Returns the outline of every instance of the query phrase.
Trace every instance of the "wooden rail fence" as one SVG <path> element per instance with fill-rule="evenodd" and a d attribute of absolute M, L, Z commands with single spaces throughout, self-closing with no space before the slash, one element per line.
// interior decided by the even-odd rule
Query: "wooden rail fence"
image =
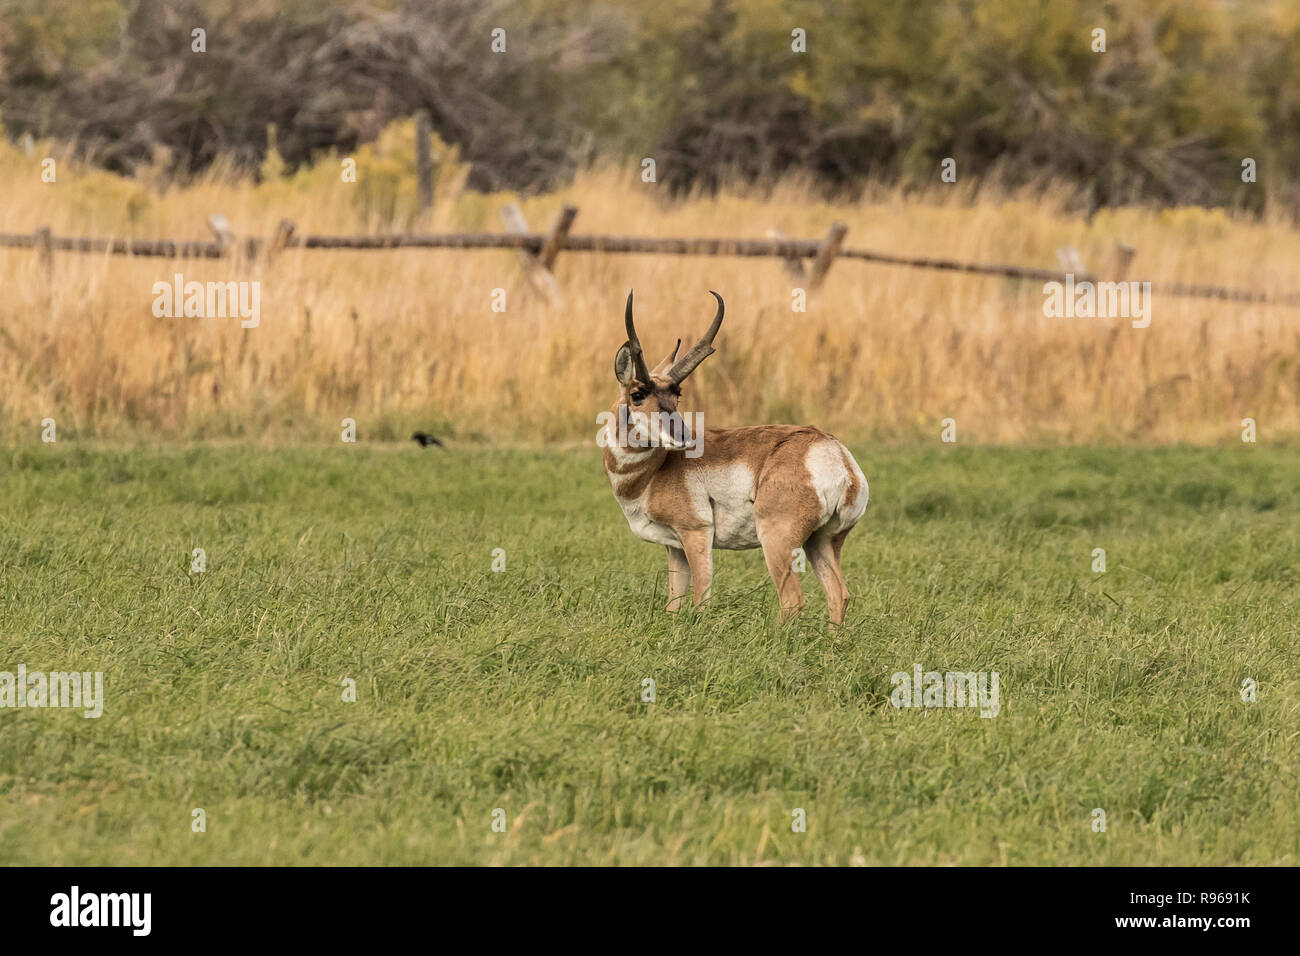
<path fill-rule="evenodd" d="M 848 227 L 836 221 L 821 240 L 789 238 L 772 229 L 766 238 L 681 238 L 569 234 L 578 208 L 565 205 L 549 232 L 530 232 L 522 212 L 512 203 L 500 211 L 508 231 L 501 233 L 402 233 L 354 236 L 296 235 L 293 222 L 282 220 L 273 237 L 236 237 L 224 216 L 215 213 L 208 221 L 215 238 L 210 241 L 155 240 L 56 236 L 46 227 L 27 234 L 0 233 L 0 247 L 36 249 L 44 265 L 51 266 L 55 252 L 69 252 L 185 259 L 273 256 L 287 249 L 393 250 L 398 249 L 492 249 L 517 250 L 531 286 L 549 300 L 559 295 L 552 270 L 560 252 L 705 256 L 771 257 L 783 260 L 786 269 L 814 290 L 823 283 L 832 263 L 839 259 L 858 260 L 893 266 L 1040 281 L 1064 281 L 1067 272 L 1074 275 L 1075 283 L 1129 280 L 1127 273 L 1136 250 L 1117 243 L 1113 263 L 1100 275 L 1086 271 L 1076 251 L 1068 247 L 1057 252 L 1062 267 L 1051 269 L 930 257 L 895 255 L 873 250 L 843 247 Z M 1279 293 L 1214 285 L 1152 281 L 1151 291 L 1168 295 L 1300 307 L 1300 292 Z M 812 260 L 805 274 L 802 260 Z"/>

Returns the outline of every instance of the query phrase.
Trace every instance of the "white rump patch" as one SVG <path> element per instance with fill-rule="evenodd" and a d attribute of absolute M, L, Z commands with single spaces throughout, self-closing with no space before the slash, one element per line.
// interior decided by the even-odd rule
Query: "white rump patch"
<path fill-rule="evenodd" d="M 864 475 L 849 451 L 839 441 L 829 440 L 816 443 L 810 447 L 805 464 L 812 479 L 812 485 L 821 506 L 820 527 L 829 534 L 837 534 L 855 525 L 865 511 L 868 498 L 868 486 Z M 846 500 L 853 487 L 853 476 L 858 479 L 860 486 L 856 499 L 851 503 Z"/>

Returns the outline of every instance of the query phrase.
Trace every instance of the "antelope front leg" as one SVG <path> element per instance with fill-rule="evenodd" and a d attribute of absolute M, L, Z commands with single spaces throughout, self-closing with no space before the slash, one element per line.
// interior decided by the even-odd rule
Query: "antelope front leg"
<path fill-rule="evenodd" d="M 712 567 L 712 546 L 713 536 L 712 527 L 698 530 L 678 532 L 689 567 L 694 591 L 694 603 L 697 607 L 710 598 Z"/>
<path fill-rule="evenodd" d="M 691 585 L 692 578 L 690 565 L 684 551 L 670 546 L 666 546 L 668 561 L 668 595 L 667 612 L 676 612 L 680 607 Z"/>

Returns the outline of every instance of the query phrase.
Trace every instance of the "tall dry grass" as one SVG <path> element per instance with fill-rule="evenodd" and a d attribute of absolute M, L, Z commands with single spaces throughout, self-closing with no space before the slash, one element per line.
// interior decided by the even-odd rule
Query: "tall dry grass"
<path fill-rule="evenodd" d="M 785 421 L 816 423 L 848 438 L 936 437 L 941 418 L 955 418 L 960 442 L 1063 441 L 1236 441 L 1243 417 L 1255 417 L 1264 439 L 1300 436 L 1300 310 L 1156 296 L 1151 327 L 1134 330 L 1127 320 L 1044 318 L 1041 285 L 840 261 L 804 314 L 791 311 L 793 281 L 775 260 L 562 254 L 556 271 L 564 302 L 548 305 L 527 293 L 514 253 L 493 251 L 287 252 L 272 264 L 162 260 L 57 253 L 51 276 L 30 250 L 0 251 L 0 417 L 11 443 L 35 436 L 42 418 L 55 418 L 62 436 L 335 438 L 344 417 L 355 418 L 362 439 L 403 437 L 419 424 L 464 440 L 588 440 L 615 393 L 611 362 L 623 338 L 621 311 L 628 287 L 636 287 L 641 341 L 656 354 L 699 334 L 712 314 L 711 288 L 725 295 L 728 310 L 716 353 L 693 377 L 686 404 L 717 425 Z M 673 204 L 632 170 L 585 173 L 563 192 L 521 201 L 531 224 L 543 228 L 565 201 L 580 206 L 575 233 L 761 237 L 773 226 L 792 236 L 817 237 L 837 218 L 849 224 L 849 244 L 899 252 L 1052 267 L 1058 246 L 1076 245 L 1090 264 L 1105 264 L 1116 239 L 1136 245 L 1135 277 L 1300 290 L 1300 237 L 1280 224 L 1243 221 L 1202 209 L 1100 211 L 1090 226 L 1066 213 L 1064 189 L 1010 197 L 959 185 L 920 196 L 879 189 L 857 204 L 827 205 L 797 182 L 760 197 L 742 190 Z M 447 153 L 433 217 L 414 224 L 410 210 L 414 189 L 400 132 L 361 157 L 362 184 L 341 183 L 337 156 L 296 177 L 253 184 L 219 169 L 185 188 L 170 187 L 148 172 L 131 181 L 59 161 L 57 184 L 41 183 L 39 160 L 59 147 L 38 143 L 33 157 L 0 144 L 0 174 L 12 189 L 0 209 L 0 231 L 206 239 L 206 215 L 223 211 L 240 233 L 269 235 L 283 216 L 294 220 L 300 233 L 355 232 L 415 224 L 421 229 L 498 229 L 496 210 L 508 197 L 468 194 L 453 155 Z M 236 319 L 154 318 L 152 285 L 178 271 L 191 281 L 258 279 L 262 292 L 262 324 L 244 331 Z M 497 287 L 508 290 L 505 314 L 490 309 Z"/>

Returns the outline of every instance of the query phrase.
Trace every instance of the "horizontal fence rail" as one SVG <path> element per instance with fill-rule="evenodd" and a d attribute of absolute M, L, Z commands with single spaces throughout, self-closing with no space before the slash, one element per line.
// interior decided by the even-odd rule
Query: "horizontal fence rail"
<path fill-rule="evenodd" d="M 561 249 L 566 252 L 579 252 L 801 258 L 814 258 L 822 244 L 816 240 L 790 240 L 587 236 L 567 236 Z M 549 237 L 541 233 L 502 233 L 402 234 L 358 236 L 301 236 L 288 239 L 284 248 L 375 250 L 411 248 L 494 249 L 525 250 L 539 254 Z M 229 249 L 216 241 L 132 240 L 50 236 L 49 245 L 53 250 L 171 258 L 222 258 Z M 37 248 L 42 241 L 34 234 L 0 233 L 0 247 Z M 243 240 L 243 252 L 256 256 L 270 241 L 251 237 Z"/>
<path fill-rule="evenodd" d="M 1064 271 L 1011 265 L 969 262 L 949 259 L 921 257 L 903 257 L 874 251 L 846 249 L 838 253 L 841 258 L 857 259 L 898 266 L 1043 281 L 1064 281 Z M 1151 291 L 1175 296 L 1205 298 L 1300 307 L 1300 292 L 1278 293 L 1221 286 L 1151 281 Z M 1083 272 L 1074 274 L 1075 282 L 1132 281 Z"/>
<path fill-rule="evenodd" d="M 782 259 L 798 275 L 802 275 L 802 260 L 813 259 L 809 285 L 816 289 L 834 259 L 849 259 L 901 267 L 1040 281 L 1064 281 L 1069 271 L 1075 282 L 1135 281 L 1122 275 L 1122 268 L 1110 274 L 965 261 L 944 258 L 903 256 L 870 250 L 841 247 L 846 228 L 837 222 L 821 241 L 790 238 L 682 238 L 567 234 L 577 209 L 566 205 L 550 233 L 526 232 L 521 212 L 513 205 L 501 211 L 511 231 L 500 233 L 405 233 L 351 236 L 293 235 L 293 225 L 285 220 L 274 238 L 248 237 L 236 240 L 222 216 L 214 215 L 210 221 L 217 241 L 181 241 L 53 236 L 46 228 L 33 233 L 0 233 L 0 247 L 37 249 L 48 260 L 55 251 L 166 258 L 219 259 L 238 254 L 251 258 L 292 248 L 330 250 L 461 249 L 518 250 L 533 273 L 540 273 L 547 281 L 533 284 L 549 297 L 557 293 L 550 270 L 560 251 L 612 254 L 761 257 Z M 1279 293 L 1214 285 L 1151 281 L 1151 291 L 1175 296 L 1300 307 L 1300 292 Z M 1132 249 L 1126 249 L 1125 264 L 1131 259 Z"/>

